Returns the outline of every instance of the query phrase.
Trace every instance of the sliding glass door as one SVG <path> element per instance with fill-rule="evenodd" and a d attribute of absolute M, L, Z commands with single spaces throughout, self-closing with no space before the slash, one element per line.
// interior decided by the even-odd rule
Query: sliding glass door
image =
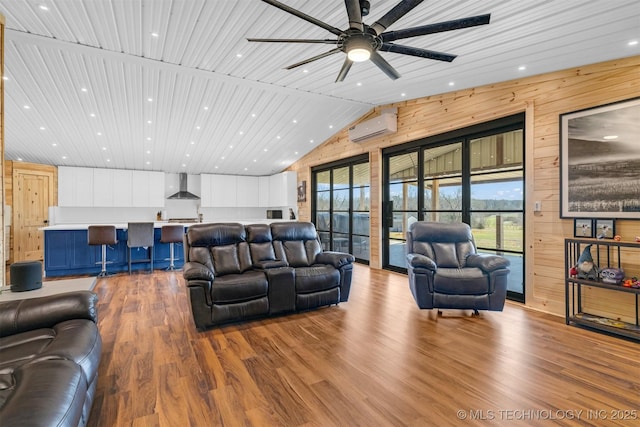
<path fill-rule="evenodd" d="M 388 269 L 406 272 L 406 231 L 414 221 L 463 222 L 471 225 L 479 252 L 500 254 L 511 259 L 511 271 L 508 290 L 510 298 L 522 301 L 524 297 L 523 269 L 524 233 L 524 164 L 523 115 L 513 117 L 397 147 L 393 147 L 383 152 L 383 266 Z"/>
<path fill-rule="evenodd" d="M 312 170 L 312 185 L 314 197 L 312 201 L 312 215 L 324 249 L 351 253 L 355 256 L 356 260 L 368 264 L 370 257 L 370 174 L 368 156 L 364 156 L 317 167 Z"/>

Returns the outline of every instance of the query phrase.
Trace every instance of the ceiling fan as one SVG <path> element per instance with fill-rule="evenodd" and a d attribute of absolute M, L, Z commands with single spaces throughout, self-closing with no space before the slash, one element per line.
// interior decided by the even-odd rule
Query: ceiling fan
<path fill-rule="evenodd" d="M 384 31 L 389 27 L 421 3 L 424 0 L 402 0 L 371 26 L 363 23 L 362 17 L 368 14 L 370 5 L 368 0 L 345 0 L 349 24 L 349 29 L 341 30 L 291 7 L 274 0 L 261 0 L 271 5 L 327 30 L 338 37 L 335 39 L 280 39 L 248 38 L 248 42 L 305 43 L 336 44 L 335 48 L 326 52 L 291 65 L 285 68 L 289 70 L 342 51 L 347 55 L 335 82 L 340 82 L 344 80 L 354 62 L 362 62 L 370 59 L 376 65 L 389 77 L 394 80 L 401 76 L 377 51 L 384 51 L 449 62 L 456 58 L 456 55 L 392 43 L 396 40 L 459 29 L 488 24 L 490 20 L 490 14 L 481 15 L 393 31 Z"/>

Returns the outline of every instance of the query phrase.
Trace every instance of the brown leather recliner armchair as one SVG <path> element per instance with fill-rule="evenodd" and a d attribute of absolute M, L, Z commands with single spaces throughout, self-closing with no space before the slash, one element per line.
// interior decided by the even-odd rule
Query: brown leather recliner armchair
<path fill-rule="evenodd" d="M 411 225 L 407 235 L 407 265 L 410 288 L 416 302 L 421 309 L 471 309 L 475 311 L 481 310 L 502 311 L 505 301 L 510 261 L 502 256 L 477 253 L 470 227 L 464 223 L 415 222 Z"/>

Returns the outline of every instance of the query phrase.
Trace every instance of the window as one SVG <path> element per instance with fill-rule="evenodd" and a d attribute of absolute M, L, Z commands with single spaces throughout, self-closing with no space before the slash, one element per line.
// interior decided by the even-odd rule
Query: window
<path fill-rule="evenodd" d="M 383 268 L 406 272 L 405 237 L 411 223 L 415 221 L 467 222 L 472 228 L 478 252 L 501 254 L 510 259 L 511 263 L 508 291 L 510 299 L 524 301 L 523 267 L 524 239 L 524 115 L 519 115 L 387 149 L 383 153 Z"/>
<path fill-rule="evenodd" d="M 370 172 L 368 156 L 364 156 L 314 168 L 312 172 L 313 199 L 312 204 L 312 218 L 315 218 L 315 224 L 324 250 L 331 250 L 352 253 L 358 262 L 368 263 L 370 258 Z"/>

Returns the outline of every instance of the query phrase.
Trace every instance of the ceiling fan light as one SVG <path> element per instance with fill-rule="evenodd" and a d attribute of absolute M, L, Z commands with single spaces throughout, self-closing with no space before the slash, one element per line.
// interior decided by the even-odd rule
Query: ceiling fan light
<path fill-rule="evenodd" d="M 369 59 L 371 54 L 370 50 L 369 50 L 365 48 L 353 48 L 348 51 L 347 55 L 350 60 L 354 62 L 361 62 L 365 61 Z"/>

